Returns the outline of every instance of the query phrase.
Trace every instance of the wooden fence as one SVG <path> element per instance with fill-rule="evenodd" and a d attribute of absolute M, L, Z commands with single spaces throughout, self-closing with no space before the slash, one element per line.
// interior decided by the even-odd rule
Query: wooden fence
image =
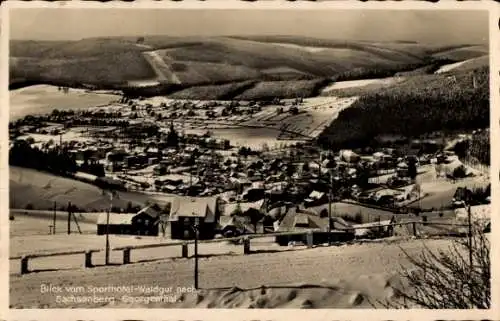
<path fill-rule="evenodd" d="M 241 241 L 244 251 L 244 255 L 251 254 L 250 243 L 251 239 L 272 237 L 301 235 L 305 237 L 307 247 L 312 248 L 314 244 L 314 232 L 326 232 L 319 229 L 312 229 L 305 231 L 258 234 L 251 234 L 228 238 L 224 238 L 208 240 L 199 240 L 198 244 L 211 243 L 230 242 Z M 29 260 L 38 258 L 84 254 L 84 262 L 83 267 L 90 268 L 94 267 L 92 260 L 93 253 L 101 252 L 105 249 L 89 249 L 85 250 L 66 251 L 23 255 L 9 257 L 9 260 L 20 260 L 20 275 L 29 273 Z M 163 243 L 135 245 L 115 247 L 110 249 L 112 251 L 122 251 L 123 257 L 122 264 L 130 264 L 131 251 L 145 249 L 180 246 L 181 248 L 181 257 L 188 258 L 188 246 L 195 243 L 194 239 L 187 241 L 183 241 Z M 467 227 L 467 224 L 459 224 L 418 220 L 393 223 L 375 224 L 369 227 L 355 227 L 343 229 L 336 229 L 331 232 L 348 231 L 353 231 L 357 229 L 382 229 L 386 227 L 393 227 L 407 225 L 411 225 L 413 236 L 418 237 L 417 225 L 420 224 L 428 226 L 442 226 Z"/>

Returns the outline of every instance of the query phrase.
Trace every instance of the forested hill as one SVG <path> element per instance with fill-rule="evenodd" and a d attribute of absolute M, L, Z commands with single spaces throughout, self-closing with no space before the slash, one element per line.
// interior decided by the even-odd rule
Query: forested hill
<path fill-rule="evenodd" d="M 410 71 L 430 65 L 440 65 L 485 56 L 488 52 L 488 47 L 467 44 L 450 46 L 400 42 L 375 42 L 321 39 L 293 36 L 261 37 L 192 37 L 146 36 L 141 38 L 129 37 L 93 38 L 74 41 L 10 41 L 9 74 L 10 89 L 37 83 L 50 84 L 62 86 L 120 90 L 129 90 L 143 96 L 180 92 L 180 96 L 196 99 L 205 99 L 204 92 L 221 92 L 215 97 L 220 99 L 235 98 L 241 94 L 252 99 L 267 99 L 268 95 L 279 94 L 280 81 L 297 82 L 293 87 L 306 96 L 315 95 L 315 83 L 324 79 L 340 81 L 387 77 L 403 71 Z M 288 98 L 295 98 L 295 92 L 290 92 Z M 272 89 L 268 91 L 261 90 L 261 86 Z M 255 95 L 256 90 L 263 96 Z"/>
<path fill-rule="evenodd" d="M 452 130 L 457 129 L 465 129 L 484 128 L 489 126 L 489 68 L 485 66 L 472 70 L 467 70 L 437 75 L 425 75 L 410 77 L 406 80 L 389 87 L 366 92 L 349 108 L 342 111 L 339 116 L 325 131 L 320 138 L 321 143 L 341 147 L 350 147 L 369 143 L 374 137 L 384 134 L 392 134 L 413 137 L 421 134 L 444 129 Z"/>

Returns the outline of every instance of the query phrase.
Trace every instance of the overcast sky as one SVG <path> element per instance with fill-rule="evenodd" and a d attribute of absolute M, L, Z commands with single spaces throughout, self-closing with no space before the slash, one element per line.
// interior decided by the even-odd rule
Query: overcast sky
<path fill-rule="evenodd" d="M 379 41 L 404 40 L 445 44 L 468 43 L 488 44 L 488 13 L 484 11 L 433 11 L 341 10 L 256 10 L 250 9 L 230 10 L 154 9 L 82 9 L 40 8 L 38 9 L 11 9 L 10 28 L 12 39 L 55 40 L 78 39 L 92 37 L 154 35 L 184 36 L 189 35 L 298 35 L 334 39 L 367 40 Z"/>

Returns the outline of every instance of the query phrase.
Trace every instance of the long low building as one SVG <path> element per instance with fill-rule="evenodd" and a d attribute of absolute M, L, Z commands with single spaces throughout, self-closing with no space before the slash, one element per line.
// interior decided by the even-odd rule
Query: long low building
<path fill-rule="evenodd" d="M 107 233 L 112 234 L 143 235 L 157 236 L 159 229 L 158 225 L 159 221 L 159 213 L 149 207 L 147 207 L 134 214 L 126 213 L 109 213 L 109 221 L 108 218 L 108 213 L 102 213 L 98 216 L 97 225 L 97 235 L 103 235 Z"/>

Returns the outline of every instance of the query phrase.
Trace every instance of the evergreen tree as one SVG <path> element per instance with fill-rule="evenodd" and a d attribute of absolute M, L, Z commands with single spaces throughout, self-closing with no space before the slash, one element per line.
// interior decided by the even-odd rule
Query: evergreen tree
<path fill-rule="evenodd" d="M 408 164 L 408 176 L 413 180 L 415 180 L 417 175 L 417 171 L 416 160 L 412 158 L 413 159 L 409 159 Z"/>
<path fill-rule="evenodd" d="M 172 121 L 171 123 L 169 132 L 167 136 L 167 140 L 166 142 L 167 146 L 172 147 L 178 147 L 179 139 L 178 133 L 176 132 Z"/>

